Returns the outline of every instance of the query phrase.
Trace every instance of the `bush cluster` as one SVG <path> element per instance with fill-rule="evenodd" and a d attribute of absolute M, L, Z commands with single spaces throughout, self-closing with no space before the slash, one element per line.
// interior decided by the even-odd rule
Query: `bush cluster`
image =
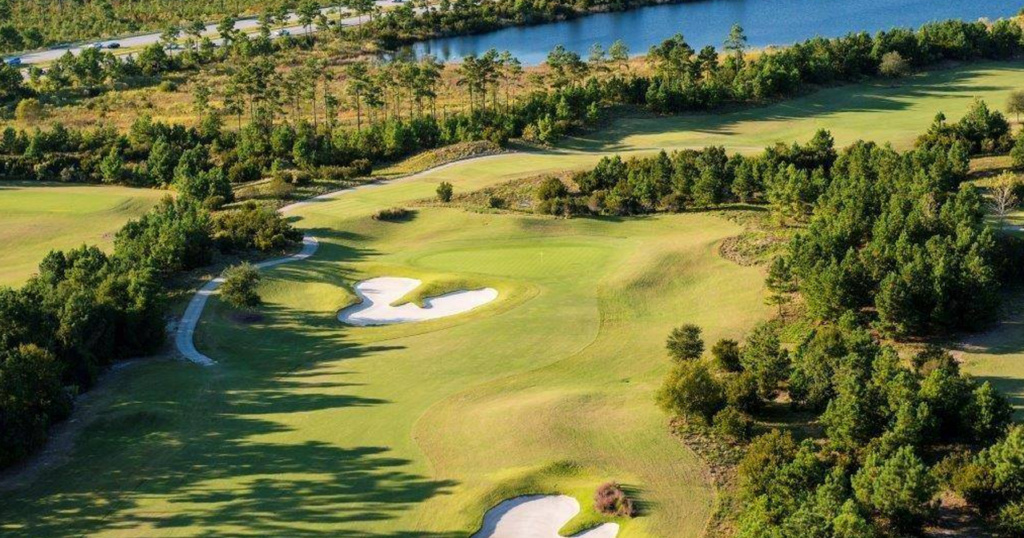
<path fill-rule="evenodd" d="M 400 221 L 408 219 L 412 215 L 412 211 L 408 209 L 400 207 L 393 207 L 379 210 L 372 215 L 372 219 L 382 221 Z"/>
<path fill-rule="evenodd" d="M 620 485 L 614 482 L 608 482 L 598 487 L 594 497 L 595 507 L 598 512 L 605 515 L 623 517 L 633 517 L 636 513 L 636 508 L 632 499 L 629 498 Z"/>

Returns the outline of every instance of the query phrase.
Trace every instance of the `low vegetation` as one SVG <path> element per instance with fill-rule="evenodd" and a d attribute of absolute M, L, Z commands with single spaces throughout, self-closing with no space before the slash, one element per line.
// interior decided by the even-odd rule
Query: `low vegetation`
<path fill-rule="evenodd" d="M 599 513 L 610 516 L 627 517 L 632 517 L 636 515 L 636 508 L 632 500 L 627 495 L 619 484 L 612 482 L 608 482 L 600 486 L 597 490 L 594 497 L 595 508 Z"/>
<path fill-rule="evenodd" d="M 393 207 L 391 208 L 383 209 L 376 212 L 372 215 L 372 219 L 382 221 L 401 221 L 409 219 L 412 215 L 412 211 L 408 209 L 400 207 Z"/>

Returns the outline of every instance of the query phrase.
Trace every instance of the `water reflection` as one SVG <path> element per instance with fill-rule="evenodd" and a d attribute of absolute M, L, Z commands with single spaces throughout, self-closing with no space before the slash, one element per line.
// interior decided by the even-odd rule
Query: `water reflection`
<path fill-rule="evenodd" d="M 740 23 L 745 29 L 751 46 L 757 47 L 788 44 L 818 35 L 836 36 L 855 31 L 873 32 L 898 26 L 916 27 L 926 22 L 952 18 L 971 20 L 987 17 L 992 19 L 1013 15 L 1022 7 L 1018 0 L 809 0 L 696 0 L 688 3 L 652 6 L 624 12 L 598 14 L 573 20 L 527 27 L 510 28 L 485 34 L 437 39 L 415 44 L 408 50 L 417 56 L 431 54 L 442 60 L 456 60 L 468 54 L 479 54 L 489 49 L 508 50 L 526 65 L 540 64 L 551 49 L 560 44 L 585 57 L 594 42 L 608 47 L 617 39 L 623 40 L 633 54 L 644 54 L 649 47 L 677 33 L 682 33 L 693 47 L 698 49 L 706 45 L 720 46 L 733 23 Z"/>

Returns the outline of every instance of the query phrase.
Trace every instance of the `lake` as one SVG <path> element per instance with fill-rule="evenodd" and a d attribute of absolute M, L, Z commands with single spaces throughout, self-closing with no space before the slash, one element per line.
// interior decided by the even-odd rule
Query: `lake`
<path fill-rule="evenodd" d="M 955 18 L 966 20 L 993 19 L 1015 15 L 1022 7 L 1020 0 L 696 0 L 687 3 L 644 7 L 624 12 L 596 14 L 568 21 L 505 29 L 484 34 L 436 39 L 411 45 L 412 52 L 417 55 L 431 54 L 442 60 L 457 60 L 469 54 L 480 54 L 491 48 L 509 51 L 526 65 L 541 64 L 550 50 L 560 44 L 586 58 L 591 45 L 599 42 L 606 48 L 617 39 L 624 40 L 633 55 L 643 54 L 652 46 L 677 33 L 682 33 L 690 45 L 697 49 L 707 45 L 719 47 L 734 23 L 739 23 L 745 30 L 751 47 L 790 44 L 816 36 L 834 37 L 855 31 L 873 32 L 900 26 L 915 28 L 926 22 Z"/>

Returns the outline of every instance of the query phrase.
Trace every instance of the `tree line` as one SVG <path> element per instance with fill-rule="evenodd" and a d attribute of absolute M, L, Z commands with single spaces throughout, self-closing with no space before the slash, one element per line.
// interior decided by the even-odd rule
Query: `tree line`
<path fill-rule="evenodd" d="M 166 294 L 170 279 L 183 272 L 212 263 L 215 252 L 277 252 L 300 240 L 302 236 L 275 212 L 252 204 L 212 215 L 186 190 L 175 199 L 167 197 L 147 214 L 126 224 L 115 236 L 113 253 L 107 254 L 93 246 L 50 252 L 39 265 L 38 273 L 19 289 L 0 287 L 0 469 L 27 457 L 45 441 L 50 426 L 70 415 L 75 395 L 89 389 L 104 369 L 118 360 L 149 355 L 159 350 L 165 342 Z"/>
<path fill-rule="evenodd" d="M 746 39 L 741 27 L 735 26 L 720 50 L 708 46 L 697 52 L 679 34 L 650 49 L 645 60 L 649 74 L 634 73 L 628 64 L 629 50 L 620 41 L 607 50 L 596 45 L 586 59 L 559 46 L 546 58 L 550 71 L 539 86 L 557 89 L 566 85 L 599 86 L 601 106 L 620 104 L 642 105 L 661 113 L 712 109 L 727 104 L 759 102 L 791 95 L 822 84 L 857 81 L 865 77 L 896 74 L 950 60 L 1005 59 L 1020 53 L 1022 34 L 1019 23 L 1006 18 L 990 25 L 952 20 L 927 24 L 915 30 L 897 28 L 875 34 L 859 33 L 831 39 L 815 38 L 784 48 L 746 55 Z M 109 53 L 91 49 L 77 56 L 67 54 L 46 73 L 31 67 L 27 84 L 12 75 L 13 67 L 0 67 L 0 96 L 13 103 L 24 97 L 74 89 L 90 94 L 142 77 L 221 61 L 232 78 L 220 96 L 225 105 L 220 111 L 208 108 L 210 89 L 197 90 L 197 112 L 241 117 L 247 110 L 250 121 L 258 110 L 272 118 L 301 102 L 310 101 L 313 115 L 320 109 L 327 124 L 343 109 L 356 110 L 361 121 L 363 107 L 387 112 L 389 107 L 373 96 L 381 94 L 401 111 L 401 101 L 421 107 L 436 97 L 441 67 L 433 60 L 384 62 L 371 69 L 361 61 L 337 71 L 313 57 L 299 69 L 279 70 L 273 55 L 296 47 L 311 48 L 311 37 L 271 40 L 272 16 L 261 19 L 260 33 L 251 37 L 234 29 L 234 19 L 228 19 L 217 29 L 226 45 L 218 49 L 197 31 L 173 27 L 165 32 L 164 41 L 123 60 Z M 493 51 L 465 57 L 459 70 L 470 111 L 486 96 L 482 84 L 512 90 L 519 85 L 523 69 L 513 57 Z M 185 31 L 187 45 L 181 54 L 169 55 L 166 50 Z M 340 93 L 328 90 L 331 79 L 341 79 L 344 86 Z M 306 22 L 313 25 L 318 12 L 315 8 Z M 252 106 L 255 98 L 262 106 Z"/>

